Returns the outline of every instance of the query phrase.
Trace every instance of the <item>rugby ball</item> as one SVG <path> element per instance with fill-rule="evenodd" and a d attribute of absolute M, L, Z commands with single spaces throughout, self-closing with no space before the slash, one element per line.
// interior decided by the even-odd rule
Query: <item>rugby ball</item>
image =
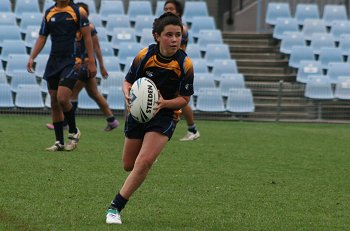
<path fill-rule="evenodd" d="M 133 84 L 130 91 L 130 113 L 135 120 L 141 123 L 147 122 L 153 118 L 156 112 L 155 106 L 158 99 L 158 91 L 156 86 L 153 81 L 145 77 L 143 77 L 136 80 Z"/>

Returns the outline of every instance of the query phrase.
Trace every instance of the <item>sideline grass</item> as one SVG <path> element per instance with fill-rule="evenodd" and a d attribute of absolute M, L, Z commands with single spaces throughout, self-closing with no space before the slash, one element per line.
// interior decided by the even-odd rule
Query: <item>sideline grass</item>
<path fill-rule="evenodd" d="M 306 230 L 350 230 L 350 187 L 349 183 L 350 167 L 350 138 L 349 125 L 234 122 L 196 121 L 203 137 L 198 141 L 185 143 L 177 141 L 185 132 L 185 122 L 181 121 L 173 137 L 152 169 L 145 183 L 133 196 L 122 214 L 124 224 L 120 226 L 107 226 L 104 222 L 104 212 L 115 192 L 121 185 L 126 175 L 123 171 L 120 158 L 123 144 L 123 134 L 121 129 L 108 133 L 102 131 L 105 124 L 103 117 L 78 117 L 78 124 L 83 136 L 78 149 L 72 152 L 48 153 L 44 149 L 52 144 L 54 135 L 43 126 L 50 119 L 46 116 L 28 116 L 0 115 L 0 230 L 194 230 Z"/>

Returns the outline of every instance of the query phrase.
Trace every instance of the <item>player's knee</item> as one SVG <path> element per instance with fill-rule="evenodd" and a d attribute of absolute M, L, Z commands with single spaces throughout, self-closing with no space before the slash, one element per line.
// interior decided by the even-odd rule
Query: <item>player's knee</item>
<path fill-rule="evenodd" d="M 134 166 L 134 164 L 132 163 L 125 163 L 125 161 L 123 167 L 126 172 L 129 172 L 133 170 Z"/>

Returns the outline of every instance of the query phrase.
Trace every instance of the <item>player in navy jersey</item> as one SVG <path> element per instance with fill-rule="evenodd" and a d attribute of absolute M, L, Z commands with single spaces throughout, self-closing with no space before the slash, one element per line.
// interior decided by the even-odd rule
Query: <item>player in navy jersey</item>
<path fill-rule="evenodd" d="M 183 50 L 180 49 L 182 34 L 183 30 L 181 18 L 171 13 L 165 13 L 155 20 L 153 24 L 153 34 L 157 44 L 153 44 L 148 47 L 141 50 L 136 56 L 124 80 L 123 89 L 127 105 L 129 105 L 130 98 L 129 95 L 132 84 L 138 79 L 142 77 L 146 77 L 152 80 L 156 85 L 160 94 L 160 98 L 157 104 L 157 112 L 153 118 L 148 122 L 144 123 L 138 123 L 129 113 L 125 123 L 125 139 L 123 153 L 123 161 L 124 169 L 130 172 L 123 185 L 112 201 L 110 206 L 107 211 L 106 220 L 106 224 L 121 224 L 120 213 L 133 193 L 141 186 L 154 162 L 172 136 L 176 126 L 177 120 L 174 115 L 175 111 L 180 109 L 187 105 L 193 92 L 193 67 L 190 59 Z"/>
<path fill-rule="evenodd" d="M 194 121 L 194 117 L 192 109 L 190 105 L 185 105 L 181 110 L 182 113 L 185 118 L 187 125 L 187 131 L 186 135 L 182 138 L 181 137 L 180 141 L 192 141 L 197 139 L 200 138 L 200 134 L 198 130 L 196 129 L 196 125 Z M 167 0 L 164 4 L 164 12 L 170 12 L 180 17 L 182 17 L 183 12 L 183 8 L 181 4 L 181 3 L 176 0 Z M 181 48 L 185 51 L 187 46 L 188 40 L 188 29 L 184 23 L 183 26 L 183 32 L 181 44 Z"/>
<path fill-rule="evenodd" d="M 78 52 L 77 51 L 76 65 L 79 70 L 79 78 L 74 87 L 71 98 L 71 102 L 74 110 L 78 107 L 78 96 L 80 92 L 84 87 L 89 95 L 99 106 L 102 111 L 106 117 L 107 125 L 104 131 L 110 131 L 119 126 L 119 122 L 115 118 L 105 98 L 98 92 L 96 78 L 89 78 L 86 66 L 88 59 L 86 51 L 85 46 L 82 39 L 82 34 L 78 31 L 76 41 L 76 45 Z M 94 25 L 90 21 L 90 28 L 94 51 L 100 67 L 101 74 L 104 79 L 108 78 L 108 73 L 104 65 L 101 51 L 96 29 Z M 89 16 L 89 9 L 87 4 L 81 2 L 75 3 L 84 9 Z M 48 129 L 53 129 L 53 124 L 46 124 Z M 64 126 L 67 125 L 65 120 Z"/>
<path fill-rule="evenodd" d="M 55 5 L 47 9 L 44 15 L 39 33 L 39 36 L 28 60 L 27 69 L 30 72 L 34 72 L 33 67 L 34 61 L 44 46 L 49 35 L 51 39 L 52 43 L 50 55 L 45 69 L 44 78 L 47 82 L 49 92 L 51 99 L 51 108 L 56 140 L 53 146 L 46 149 L 49 151 L 61 151 L 65 150 L 70 151 L 75 149 L 81 135 L 80 131 L 76 126 L 75 116 L 70 99 L 73 88 L 79 76 L 76 70 L 75 62 L 76 54 L 75 40 L 77 31 L 81 31 L 87 51 L 89 59 L 87 66 L 89 78 L 96 76 L 96 68 L 89 25 L 89 21 L 86 12 L 70 0 L 55 0 Z M 66 117 L 69 127 L 68 143 L 64 146 L 63 125 L 63 118 Z"/>

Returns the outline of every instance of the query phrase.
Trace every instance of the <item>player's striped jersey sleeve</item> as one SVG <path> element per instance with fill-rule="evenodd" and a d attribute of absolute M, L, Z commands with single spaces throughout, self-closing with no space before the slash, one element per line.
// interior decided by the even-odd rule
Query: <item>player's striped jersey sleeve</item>
<path fill-rule="evenodd" d="M 129 83 L 134 83 L 136 80 L 136 74 L 142 60 L 145 56 L 148 50 L 148 47 L 142 49 L 135 57 L 125 78 Z"/>
<path fill-rule="evenodd" d="M 183 79 L 181 82 L 179 92 L 180 95 L 184 96 L 188 96 L 193 95 L 194 91 L 193 84 L 194 76 L 194 72 L 193 65 L 191 59 L 187 56 L 184 61 L 184 71 L 185 71 Z"/>

